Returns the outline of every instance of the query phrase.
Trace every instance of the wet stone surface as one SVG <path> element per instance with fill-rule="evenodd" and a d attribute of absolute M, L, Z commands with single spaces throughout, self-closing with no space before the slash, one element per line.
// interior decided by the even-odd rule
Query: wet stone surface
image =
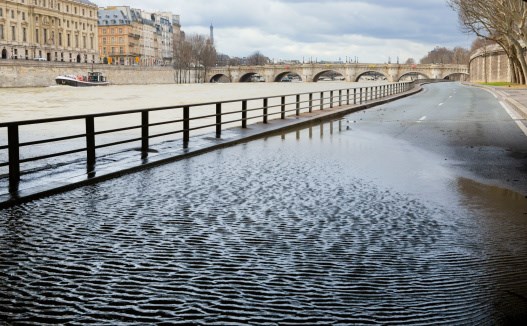
<path fill-rule="evenodd" d="M 454 200 L 434 201 L 403 186 L 405 181 L 428 183 L 411 174 L 391 183 L 377 183 L 367 162 L 354 164 L 362 153 L 375 145 L 368 135 L 345 130 L 334 136 L 327 126 L 308 130 L 237 146 L 37 201 L 18 207 L 0 211 L 0 321 L 16 324 L 179 324 L 227 325 L 362 324 L 500 324 L 520 318 L 527 307 L 525 296 L 527 285 L 526 225 L 484 216 Z M 419 158 L 420 152 L 405 148 L 404 157 Z M 396 170 L 409 162 L 391 160 L 392 169 Z M 380 138 L 387 149 L 403 145 Z M 380 160 L 384 150 L 380 147 L 378 157 L 368 157 L 374 161 Z M 444 185 L 456 179 L 445 175 Z"/>

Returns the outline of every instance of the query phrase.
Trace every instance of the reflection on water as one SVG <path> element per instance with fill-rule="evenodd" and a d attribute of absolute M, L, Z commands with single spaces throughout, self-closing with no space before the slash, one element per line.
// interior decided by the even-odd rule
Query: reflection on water
<path fill-rule="evenodd" d="M 217 151 L 45 199 L 0 212 L 0 315 L 7 321 L 24 323 L 115 324 L 146 324 L 169 323 L 279 325 L 300 324 L 393 324 L 496 325 L 519 322 L 527 310 L 527 225 L 499 217 L 501 211 L 522 201 L 509 193 L 502 200 L 495 189 L 461 178 L 442 159 L 398 139 L 357 130 L 344 119 Z M 495 209 L 487 210 L 475 204 L 492 201 Z"/>
<path fill-rule="evenodd" d="M 467 178 L 458 178 L 458 185 L 459 191 L 463 196 L 463 204 L 471 208 L 479 211 L 485 215 L 501 219 L 505 219 L 509 222 L 527 224 L 527 197 L 521 194 L 511 190 L 502 188 L 495 186 L 483 184 Z"/>

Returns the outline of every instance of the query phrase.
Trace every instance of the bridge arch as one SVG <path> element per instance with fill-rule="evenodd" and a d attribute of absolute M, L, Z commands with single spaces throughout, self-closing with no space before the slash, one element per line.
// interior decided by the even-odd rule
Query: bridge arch
<path fill-rule="evenodd" d="M 409 71 L 411 72 L 406 72 L 401 75 L 397 80 L 398 82 L 405 81 L 412 81 L 420 79 L 431 79 L 430 77 L 425 74 L 421 72 L 415 71 Z"/>
<path fill-rule="evenodd" d="M 344 74 L 338 71 L 330 69 L 326 70 L 324 70 L 317 73 L 313 76 L 313 82 L 326 81 L 345 81 L 345 77 Z"/>
<path fill-rule="evenodd" d="M 445 76 L 443 79 L 447 80 L 458 81 L 468 81 L 470 76 L 468 73 L 464 73 L 456 72 L 455 73 L 451 73 Z"/>
<path fill-rule="evenodd" d="M 217 75 L 212 76 L 209 81 L 211 83 L 230 83 L 231 81 L 229 77 L 227 75 L 223 74 L 215 74 Z"/>
<path fill-rule="evenodd" d="M 246 73 L 240 77 L 239 82 L 256 82 L 265 81 L 263 77 L 259 74 L 256 72 L 248 72 L 250 73 Z"/>
<path fill-rule="evenodd" d="M 302 78 L 300 74 L 293 71 L 284 71 L 286 72 L 282 72 L 275 76 L 274 81 L 275 82 L 291 81 L 295 80 L 302 81 Z"/>
<path fill-rule="evenodd" d="M 387 80 L 388 78 L 386 75 L 378 71 L 374 70 L 370 70 L 361 73 L 357 76 L 355 82 L 364 81 L 370 81 Z"/>

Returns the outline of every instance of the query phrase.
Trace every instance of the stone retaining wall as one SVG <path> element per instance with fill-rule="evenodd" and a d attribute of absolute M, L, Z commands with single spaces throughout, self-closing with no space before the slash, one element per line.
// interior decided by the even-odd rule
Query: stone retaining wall
<path fill-rule="evenodd" d="M 510 63 L 506 54 L 500 46 L 492 45 L 478 50 L 471 56 L 471 60 L 469 65 L 470 69 L 470 80 L 473 82 L 509 82 L 512 80 Z"/>
<path fill-rule="evenodd" d="M 107 77 L 111 84 L 123 85 L 128 84 L 169 84 L 176 83 L 179 72 L 170 67 L 151 67 L 129 66 L 116 66 L 100 64 L 91 65 L 87 64 L 48 62 L 29 61 L 21 60 L 0 60 L 0 88 L 19 87 L 44 87 L 55 85 L 55 77 L 65 74 L 82 75 L 87 75 L 87 72 L 92 70 L 103 72 Z"/>

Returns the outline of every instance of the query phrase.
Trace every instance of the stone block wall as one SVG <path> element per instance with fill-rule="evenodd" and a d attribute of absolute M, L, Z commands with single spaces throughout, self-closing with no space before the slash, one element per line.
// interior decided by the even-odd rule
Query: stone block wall
<path fill-rule="evenodd" d="M 472 55 L 470 63 L 470 80 L 473 82 L 510 82 L 512 78 L 510 71 L 510 63 L 506 54 L 499 46 L 488 46 L 487 49 L 481 49 L 477 51 Z"/>
<path fill-rule="evenodd" d="M 93 65 L 89 64 L 80 64 L 30 61 L 22 60 L 0 60 L 0 88 L 19 87 L 45 87 L 55 85 L 55 78 L 60 75 L 68 74 L 77 75 L 87 75 L 87 72 L 92 70 L 102 72 L 107 77 L 111 84 L 119 85 L 134 84 L 176 84 L 177 71 L 170 67 L 151 67 L 129 66 L 117 66 L 98 64 Z"/>

